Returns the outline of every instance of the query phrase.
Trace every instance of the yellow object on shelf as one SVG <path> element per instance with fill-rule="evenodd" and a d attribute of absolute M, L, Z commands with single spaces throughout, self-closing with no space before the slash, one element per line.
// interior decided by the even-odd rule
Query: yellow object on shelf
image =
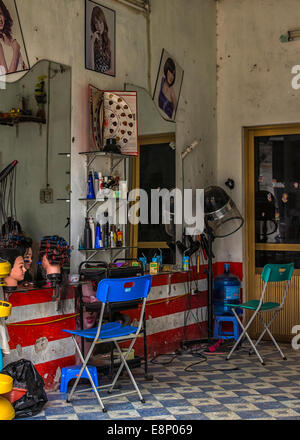
<path fill-rule="evenodd" d="M 15 411 L 10 401 L 5 398 L 0 396 L 0 420 L 10 420 L 14 419 L 15 415 Z"/>
<path fill-rule="evenodd" d="M 6 317 L 10 316 L 11 312 L 12 305 L 9 302 L 3 301 L 0 300 L 0 318 L 5 317 Z"/>
<path fill-rule="evenodd" d="M 11 391 L 13 387 L 13 379 L 11 376 L 4 374 L 0 374 L 0 394 L 2 394 L 7 393 Z"/>
<path fill-rule="evenodd" d="M 132 360 L 134 359 L 135 355 L 135 350 L 133 349 L 132 348 L 127 358 L 127 361 Z M 117 350 L 113 350 L 115 351 L 113 352 L 115 361 L 120 361 L 120 356 Z M 124 356 L 127 352 L 127 348 L 121 350 Z"/>
<path fill-rule="evenodd" d="M 0 259 L 0 286 L 2 286 L 6 284 L 3 282 L 4 278 L 8 276 L 10 274 L 11 270 L 11 265 L 8 261 Z"/>
<path fill-rule="evenodd" d="M 156 262 L 150 262 L 150 274 L 152 275 L 156 275 L 158 272 L 158 263 Z"/>

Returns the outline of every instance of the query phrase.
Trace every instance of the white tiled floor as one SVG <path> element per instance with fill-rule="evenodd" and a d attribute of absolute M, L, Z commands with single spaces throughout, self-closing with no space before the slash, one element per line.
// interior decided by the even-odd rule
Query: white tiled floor
<path fill-rule="evenodd" d="M 261 366 L 256 356 L 249 356 L 245 344 L 241 350 L 235 352 L 229 362 L 225 362 L 225 354 L 209 356 L 203 363 L 199 363 L 199 358 L 187 351 L 176 357 L 173 361 L 166 365 L 159 364 L 159 356 L 154 363 L 149 362 L 149 372 L 154 376 L 152 381 L 145 380 L 142 368 L 133 369 L 133 372 L 145 400 L 145 404 L 140 402 L 137 394 L 106 400 L 107 413 L 102 412 L 93 392 L 88 392 L 75 396 L 70 403 L 66 403 L 67 394 L 56 392 L 47 393 L 48 401 L 39 414 L 26 420 L 166 420 L 279 420 L 300 420 L 300 350 L 294 351 L 289 344 L 281 344 L 287 357 L 286 361 L 282 360 L 271 344 L 264 342 L 259 350 L 265 358 L 266 366 Z M 126 374 L 121 378 L 122 390 L 132 389 Z M 99 376 L 100 383 L 107 382 L 108 378 Z M 193 372 L 184 370 L 193 364 Z M 164 362 L 168 358 L 164 355 Z"/>

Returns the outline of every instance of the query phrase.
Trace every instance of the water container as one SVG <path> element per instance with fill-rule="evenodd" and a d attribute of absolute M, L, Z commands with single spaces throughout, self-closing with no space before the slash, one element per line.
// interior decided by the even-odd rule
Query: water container
<path fill-rule="evenodd" d="M 231 308 L 224 305 L 224 303 L 229 302 L 235 304 L 240 304 L 240 293 L 241 283 L 238 277 L 230 272 L 230 264 L 224 264 L 224 273 L 214 278 L 213 304 L 214 308 L 214 315 L 233 315 Z M 234 309 L 238 313 L 242 313 L 242 309 Z"/>

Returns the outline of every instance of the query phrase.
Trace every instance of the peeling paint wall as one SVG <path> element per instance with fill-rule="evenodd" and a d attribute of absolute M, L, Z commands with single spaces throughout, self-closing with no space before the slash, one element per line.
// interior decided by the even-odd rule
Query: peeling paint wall
<path fill-rule="evenodd" d="M 72 133 L 71 156 L 71 243 L 74 247 L 72 254 L 72 267 L 75 272 L 83 256 L 78 252 L 78 238 L 83 232 L 85 208 L 83 203 L 78 200 L 86 191 L 84 160 L 78 153 L 88 149 L 88 127 L 87 86 L 89 82 L 100 89 L 121 90 L 126 82 L 148 89 L 148 65 L 146 20 L 144 15 L 114 0 L 101 0 L 100 4 L 116 10 L 116 78 L 86 70 L 84 66 L 84 0 L 18 0 L 17 3 L 28 54 L 31 65 L 44 58 L 63 63 L 72 67 L 72 114 L 71 127 Z M 150 20 L 151 51 L 150 56 L 151 85 L 152 91 L 155 84 L 162 48 L 172 54 L 184 70 L 184 78 L 177 116 L 176 136 L 177 140 L 177 168 L 178 183 L 181 178 L 180 152 L 196 138 L 201 139 L 201 143 L 185 162 L 186 187 L 199 188 L 216 180 L 216 76 L 215 55 L 216 47 L 215 24 L 216 7 L 214 0 L 152 0 L 152 10 Z"/>
<path fill-rule="evenodd" d="M 300 64 L 300 41 L 281 43 L 280 36 L 300 26 L 300 9 L 298 0 L 237 0 L 217 0 L 217 79 L 218 173 L 218 184 L 228 190 L 241 211 L 243 211 L 243 186 L 242 127 L 269 124 L 299 122 L 300 90 L 294 90 L 291 85 L 292 75 L 291 70 L 294 65 Z M 215 241 L 215 247 L 218 261 L 243 261 L 243 231 L 239 232 L 226 239 Z M 223 185 L 228 177 L 233 178 L 236 184 L 235 189 L 231 191 Z"/>
<path fill-rule="evenodd" d="M 215 33 L 216 19 L 216 6 L 214 0 L 198 0 L 194 1 L 174 0 L 152 0 L 151 33 L 152 54 L 151 73 L 152 83 L 154 88 L 162 47 L 173 55 L 184 71 L 184 78 L 176 118 L 176 179 L 178 188 L 182 188 L 181 152 L 195 140 L 199 139 L 199 145 L 184 159 L 184 188 L 203 188 L 208 185 L 215 183 L 217 176 L 216 95 L 216 37 Z M 177 238 L 180 239 L 181 233 L 181 228 L 177 227 Z M 181 257 L 177 254 L 177 262 L 181 264 Z"/>

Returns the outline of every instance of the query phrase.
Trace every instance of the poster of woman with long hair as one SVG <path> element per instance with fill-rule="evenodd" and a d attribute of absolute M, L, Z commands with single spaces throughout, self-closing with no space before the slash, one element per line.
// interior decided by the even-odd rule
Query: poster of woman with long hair
<path fill-rule="evenodd" d="M 86 69 L 113 76 L 115 76 L 115 11 L 94 2 L 90 0 L 86 0 L 86 6 L 85 15 L 86 19 L 85 28 L 85 65 Z"/>
<path fill-rule="evenodd" d="M 20 22 L 15 0 L 0 0 L 0 75 L 8 74 L 27 70 L 30 68 L 22 33 Z"/>
<path fill-rule="evenodd" d="M 163 48 L 162 53 L 153 96 L 153 99 L 159 111 L 164 119 L 172 121 L 175 121 L 176 114 L 180 95 L 184 72 L 172 56 Z"/>

